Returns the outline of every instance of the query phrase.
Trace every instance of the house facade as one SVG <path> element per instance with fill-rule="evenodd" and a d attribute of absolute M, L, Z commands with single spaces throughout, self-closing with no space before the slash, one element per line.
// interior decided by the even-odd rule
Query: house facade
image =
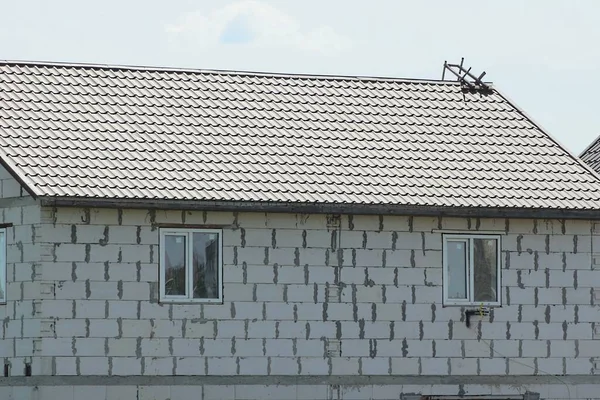
<path fill-rule="evenodd" d="M 321 179 L 293 169 L 284 177 L 286 150 L 266 152 L 269 138 L 257 136 L 243 146 L 254 152 L 234 155 L 229 165 L 222 150 L 234 147 L 221 136 L 202 131 L 212 141 L 190 152 L 183 127 L 158 146 L 151 135 L 90 133 L 89 124 L 101 124 L 98 98 L 116 96 L 100 89 L 106 69 L 8 64 L 0 71 L 2 140 L 0 182 L 2 269 L 3 328 L 0 342 L 5 378 L 0 381 L 0 398 L 29 399 L 325 399 L 492 398 L 523 399 L 598 399 L 600 280 L 600 222 L 596 222 L 598 177 L 551 140 L 507 153 L 505 148 L 518 147 L 523 124 L 535 137 L 546 137 L 526 117 L 511 115 L 512 105 L 498 97 L 479 99 L 479 95 L 448 123 L 448 131 L 494 106 L 504 125 L 493 127 L 462 127 L 469 132 L 457 135 L 467 149 L 439 148 L 437 161 L 422 165 L 411 156 L 399 169 L 421 175 L 410 185 L 404 185 L 407 174 L 392 176 L 386 165 L 357 168 L 351 157 L 343 163 L 335 152 L 349 149 L 348 142 L 338 141 L 308 149 L 330 162 Z M 350 125 L 346 133 L 359 143 L 357 154 L 377 165 L 396 144 L 390 141 L 362 143 Z M 196 194 L 188 191 L 188 157 L 206 166 L 206 157 L 215 157 L 219 172 L 203 171 Z M 40 95 L 60 87 L 68 109 L 45 114 Z M 448 110 L 458 107 L 464 94 L 456 84 L 438 84 Z M 439 169 L 440 159 L 457 168 L 433 191 L 427 171 Z M 74 102 L 75 90 L 96 94 L 85 101 L 97 111 L 88 115 Z M 424 118 L 431 106 L 403 107 L 418 118 L 447 119 L 443 110 Z M 141 92 L 128 69 L 115 72 L 127 84 L 107 86 Z M 323 187 L 343 187 L 349 202 L 339 201 L 340 192 L 324 194 Z M 125 110 L 121 127 L 146 113 Z M 507 170 L 485 173 L 485 164 L 496 162 Z M 489 141 L 491 148 L 478 154 L 477 137 Z M 255 159 L 241 170 L 233 168 L 250 153 Z M 162 167 L 184 160 L 169 172 L 157 177 Z M 411 81 L 402 93 L 423 93 Z M 323 88 L 325 98 L 344 98 L 353 92 L 335 95 Z M 31 103 L 16 98 L 24 93 L 39 96 Z M 156 90 L 161 82 L 149 76 L 145 84 Z M 263 176 L 280 182 L 256 182 L 246 178 Z M 75 83 L 68 77 L 75 70 L 85 76 Z M 133 160 L 151 167 L 146 171 L 127 163 Z M 310 157 L 300 144 L 291 150 Z M 278 161 L 268 174 L 260 167 Z M 376 182 L 376 168 L 387 178 Z M 389 195 L 398 202 L 375 201 Z M 175 147 L 152 155 L 152 149 Z M 383 87 L 392 98 L 399 92 Z M 513 159 L 541 163 L 509 163 Z M 498 144 L 503 136 L 513 144 Z M 228 181 L 226 171 L 239 180 Z M 172 91 L 185 90 L 179 82 Z M 143 195 L 166 191 L 153 198 Z M 510 174 L 522 176 L 509 182 Z"/>

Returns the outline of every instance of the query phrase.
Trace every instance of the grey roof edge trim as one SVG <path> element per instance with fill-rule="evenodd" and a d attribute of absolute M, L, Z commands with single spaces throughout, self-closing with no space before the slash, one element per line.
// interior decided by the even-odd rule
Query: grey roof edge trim
<path fill-rule="evenodd" d="M 184 68 L 176 67 L 143 66 L 114 64 L 88 63 L 45 61 L 21 60 L 16 60 L 0 59 L 0 65 L 17 65 L 55 67 L 70 68 L 85 68 L 94 69 L 119 70 L 162 72 L 185 73 L 234 75 L 264 77 L 287 78 L 296 78 L 320 80 L 382 81 L 393 82 L 418 83 L 427 83 L 434 84 L 460 86 L 460 82 L 451 80 L 431 79 L 407 78 L 384 76 L 338 75 L 299 73 L 284 73 L 257 71 L 237 70 L 207 69 Z M 487 85 L 493 86 L 493 82 L 486 82 Z"/>
<path fill-rule="evenodd" d="M 515 110 L 521 114 L 530 122 L 535 126 L 542 132 L 577 163 L 581 166 L 586 170 L 600 182 L 600 173 L 597 172 L 586 163 L 573 153 L 569 150 L 553 135 L 527 113 L 520 107 L 510 98 L 497 88 L 493 89 L 510 104 Z"/>
<path fill-rule="evenodd" d="M 444 206 L 438 207 L 383 204 L 299 203 L 275 202 L 229 201 L 191 200 L 135 199 L 56 197 L 43 196 L 39 198 L 41 206 L 53 207 L 116 208 L 133 209 L 137 208 L 209 211 L 230 211 L 317 214 L 343 214 L 388 215 L 437 216 L 458 217 L 513 218 L 569 219 L 577 219 L 600 220 L 600 209 L 542 209 L 518 208 L 464 207 L 454 207 Z"/>
<path fill-rule="evenodd" d="M 585 156 L 588 151 L 596 146 L 600 140 L 600 135 L 598 135 L 583 151 L 579 154 L 579 158 L 581 158 Z"/>
<path fill-rule="evenodd" d="M 7 158 L 3 153 L 0 147 L 0 165 L 6 169 L 9 173 L 25 190 L 32 198 L 37 199 L 38 195 L 35 190 L 34 191 L 35 186 L 29 182 L 27 182 L 26 178 L 16 172 L 18 168 L 13 167 L 11 163 L 7 159 Z"/>

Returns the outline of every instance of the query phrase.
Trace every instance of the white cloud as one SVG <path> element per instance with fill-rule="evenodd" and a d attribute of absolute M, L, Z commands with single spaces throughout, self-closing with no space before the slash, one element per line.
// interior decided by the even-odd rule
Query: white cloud
<path fill-rule="evenodd" d="M 289 48 L 321 53 L 337 53 L 347 49 L 351 46 L 351 42 L 345 37 L 339 34 L 330 26 L 324 25 L 311 29 L 304 29 L 298 21 L 280 10 L 268 4 L 253 0 L 244 0 L 231 3 L 221 8 L 214 9 L 207 13 L 199 11 L 185 14 L 175 23 L 166 25 L 165 29 L 175 40 L 189 43 L 204 48 L 209 48 L 224 45 L 241 45 L 262 48 Z"/>

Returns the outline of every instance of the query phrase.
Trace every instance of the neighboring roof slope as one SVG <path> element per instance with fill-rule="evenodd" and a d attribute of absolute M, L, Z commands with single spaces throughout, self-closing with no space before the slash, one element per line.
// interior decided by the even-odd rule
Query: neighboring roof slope
<path fill-rule="evenodd" d="M 462 92 L 459 83 L 375 78 L 299 76 L 269 74 L 34 63 L 0 62 L 0 158 L 37 197 L 98 198 L 117 200 L 163 200 L 176 201 L 320 203 L 414 207 L 465 207 L 563 209 L 600 209 L 600 182 L 592 173 L 496 91 L 487 96 Z"/>
<path fill-rule="evenodd" d="M 600 173 L 600 137 L 595 140 L 581 153 L 580 158 L 590 167 L 597 172 Z"/>

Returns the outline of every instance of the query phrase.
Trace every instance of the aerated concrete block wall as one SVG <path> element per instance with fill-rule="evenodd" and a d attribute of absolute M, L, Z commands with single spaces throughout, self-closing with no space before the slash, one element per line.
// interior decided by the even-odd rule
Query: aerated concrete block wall
<path fill-rule="evenodd" d="M 2 318 L 2 334 L 0 338 L 0 355 L 2 362 L 2 368 L 10 374 L 21 375 L 25 374 L 25 364 L 30 362 L 33 355 L 33 340 L 39 336 L 38 321 L 35 316 L 41 310 L 38 295 L 41 290 L 38 273 L 40 257 L 39 246 L 41 234 L 40 229 L 40 208 L 34 200 L 24 191 L 20 185 L 4 168 L 0 166 L 0 227 L 6 230 L 6 256 L 7 304 L 0 304 L 0 318 Z"/>
<path fill-rule="evenodd" d="M 309 398 L 319 399 L 400 398 L 400 394 L 500 394 L 547 393 L 554 386 L 553 398 L 576 398 L 600 387 L 592 384 L 600 356 L 599 314 L 600 284 L 595 268 L 600 268 L 600 227 L 590 221 L 511 219 L 470 219 L 388 216 L 279 214 L 64 208 L 42 208 L 39 224 L 18 212 L 13 237 L 33 247 L 32 253 L 15 251 L 11 259 L 24 263 L 9 273 L 10 288 L 2 344 L 7 362 L 20 365 L 31 362 L 33 376 L 61 376 L 67 380 L 100 375 L 108 378 L 92 381 L 103 400 L 112 389 L 109 377 L 126 376 L 157 377 L 148 382 L 161 399 L 171 398 L 189 385 L 204 398 Z M 159 227 L 163 225 L 223 227 L 224 304 L 161 304 L 158 300 Z M 442 306 L 442 231 L 502 231 L 502 268 L 503 306 L 493 309 L 489 317 L 475 317 L 471 328 L 465 326 L 464 308 Z M 203 381 L 182 380 L 180 385 L 159 378 L 171 376 L 209 376 Z M 582 385 L 564 384 L 547 375 L 577 376 Z M 59 389 L 66 399 L 80 387 L 67 385 Z M 21 367 L 12 369 L 12 376 L 21 374 Z M 135 393 L 146 390 L 141 383 Z"/>

